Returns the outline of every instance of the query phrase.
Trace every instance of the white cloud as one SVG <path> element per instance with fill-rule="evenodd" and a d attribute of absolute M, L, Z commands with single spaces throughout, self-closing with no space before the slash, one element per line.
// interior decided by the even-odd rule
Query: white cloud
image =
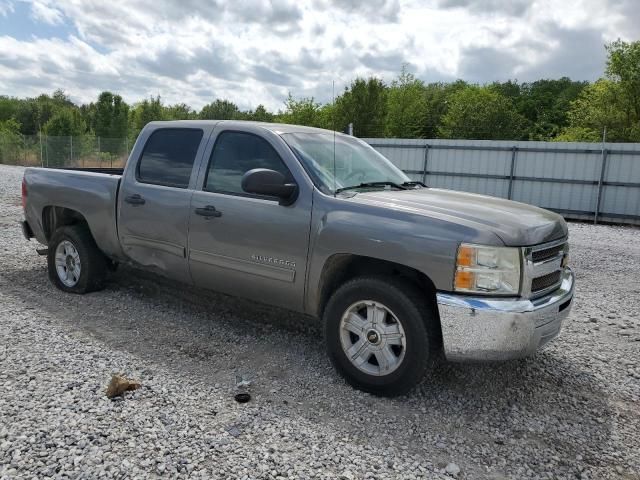
<path fill-rule="evenodd" d="M 320 101 L 330 101 L 333 80 L 338 92 L 356 76 L 376 75 L 390 81 L 406 63 L 425 81 L 438 81 L 460 77 L 479 82 L 516 78 L 528 80 L 540 77 L 570 76 L 576 79 L 595 79 L 604 72 L 604 42 L 620 37 L 633 39 L 639 24 L 628 19 L 635 10 L 635 0 L 568 0 L 562 3 L 550 0 L 517 1 L 497 0 L 342 0 L 210 0 L 142 0 L 133 2 L 122 0 L 71 0 L 61 1 L 33 0 L 29 8 L 35 21 L 56 25 L 56 31 L 68 31 L 58 38 L 43 38 L 36 27 L 26 38 L 0 37 L 0 94 L 24 96 L 62 88 L 79 101 L 92 101 L 103 88 L 119 92 L 131 103 L 149 95 L 161 95 L 168 103 L 187 102 L 197 109 L 217 98 L 227 98 L 248 109 L 262 103 L 273 109 L 281 108 L 289 90 L 295 95 L 314 95 Z M 0 15 L 17 15 L 11 2 L 0 0 Z"/>
<path fill-rule="evenodd" d="M 63 15 L 61 11 L 51 5 L 49 1 L 33 0 L 31 3 L 31 15 L 33 19 L 50 25 L 60 25 L 63 21 Z"/>
<path fill-rule="evenodd" d="M 14 6 L 12 1 L 10 0 L 0 0 L 0 15 L 1 17 L 5 17 L 9 14 L 14 12 Z"/>

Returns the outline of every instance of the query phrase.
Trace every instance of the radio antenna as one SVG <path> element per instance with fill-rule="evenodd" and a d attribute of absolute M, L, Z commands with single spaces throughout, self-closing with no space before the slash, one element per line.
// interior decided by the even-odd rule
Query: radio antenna
<path fill-rule="evenodd" d="M 333 135 L 333 175 L 334 193 L 334 197 L 336 197 L 337 184 L 336 179 L 336 133 L 335 110 L 335 80 L 332 80 L 332 113 Z"/>

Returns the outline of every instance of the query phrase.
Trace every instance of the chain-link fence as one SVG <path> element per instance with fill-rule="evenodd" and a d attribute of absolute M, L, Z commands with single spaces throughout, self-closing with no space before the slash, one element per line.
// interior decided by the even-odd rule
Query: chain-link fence
<path fill-rule="evenodd" d="M 51 136 L 43 135 L 26 136 L 10 133 L 0 132 L 0 163 L 25 166 L 72 167 L 123 167 L 128 157 L 130 146 L 129 138 L 107 138 L 89 135 L 77 136 Z"/>

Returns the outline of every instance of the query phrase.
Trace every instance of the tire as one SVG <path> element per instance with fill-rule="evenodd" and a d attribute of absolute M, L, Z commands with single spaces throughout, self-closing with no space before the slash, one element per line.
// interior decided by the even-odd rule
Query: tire
<path fill-rule="evenodd" d="M 48 272 L 49 278 L 56 287 L 63 291 L 73 293 L 82 294 L 102 289 L 107 271 L 107 259 L 97 246 L 87 226 L 82 224 L 63 226 L 56 230 L 49 241 L 48 252 Z M 55 258 L 58 257 L 58 264 Z"/>
<path fill-rule="evenodd" d="M 358 389 L 378 395 L 393 396 L 405 394 L 423 379 L 427 370 L 437 356 L 438 323 L 432 301 L 411 282 L 396 277 L 373 276 L 356 278 L 347 282 L 337 289 L 328 302 L 323 315 L 327 351 L 332 364 L 348 383 Z M 342 321 L 348 317 L 350 321 Z"/>

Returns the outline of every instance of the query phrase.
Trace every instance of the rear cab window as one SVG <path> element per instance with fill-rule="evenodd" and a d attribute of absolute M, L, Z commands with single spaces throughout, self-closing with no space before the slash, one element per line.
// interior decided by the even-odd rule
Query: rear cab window
<path fill-rule="evenodd" d="M 146 143 L 136 169 L 136 178 L 138 182 L 180 188 L 188 187 L 194 163 L 204 132 L 200 129 L 188 128 L 166 128 L 156 130 L 151 134 Z"/>

